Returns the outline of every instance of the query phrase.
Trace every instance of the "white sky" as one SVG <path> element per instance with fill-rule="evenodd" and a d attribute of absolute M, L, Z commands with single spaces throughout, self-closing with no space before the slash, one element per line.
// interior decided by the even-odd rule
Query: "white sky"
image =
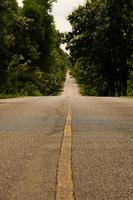
<path fill-rule="evenodd" d="M 77 7 L 81 4 L 82 4 L 86 1 L 84 0 L 57 0 L 57 2 L 53 4 L 53 10 L 52 14 L 53 14 L 55 19 L 56 29 L 57 29 L 61 32 L 66 32 L 71 30 L 71 27 L 68 21 L 67 20 L 67 16 Z M 20 6 L 22 6 L 22 0 L 17 0 Z"/>
<path fill-rule="evenodd" d="M 24 0 L 17 0 L 20 7 L 21 5 L 22 7 L 22 1 Z"/>
<path fill-rule="evenodd" d="M 57 2 L 53 4 L 53 12 L 52 12 L 54 16 L 55 20 L 56 26 L 57 29 L 61 31 L 59 32 L 63 32 L 71 30 L 71 27 L 68 21 L 67 20 L 67 16 L 76 8 L 80 5 L 84 3 L 86 1 L 84 0 L 58 0 Z"/>

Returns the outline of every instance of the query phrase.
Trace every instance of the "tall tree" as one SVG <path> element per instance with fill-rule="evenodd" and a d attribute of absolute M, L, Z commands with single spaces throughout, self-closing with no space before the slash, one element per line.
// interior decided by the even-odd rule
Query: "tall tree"
<path fill-rule="evenodd" d="M 2 85 L 2 84 L 5 80 L 6 79 L 6 75 L 7 67 L 10 61 L 11 56 L 10 49 L 13 44 L 14 37 L 11 31 L 11 27 L 14 19 L 14 15 L 16 14 L 18 6 L 16 0 L 2 0 L 0 6 L 0 89 Z"/>
<path fill-rule="evenodd" d="M 68 18 L 72 26 L 72 32 L 69 32 L 66 38 L 73 62 L 75 65 L 76 72 L 80 78 L 80 79 L 88 88 L 91 94 L 100 95 L 109 95 L 113 96 L 118 95 L 126 95 L 128 75 L 129 71 L 129 62 L 131 55 L 131 35 L 132 7 L 131 0 L 126 1 L 100 0 L 94 0 L 92 1 L 87 1 L 85 5 L 81 6 L 72 13 Z"/>
<path fill-rule="evenodd" d="M 55 30 L 54 19 L 51 14 L 52 4 L 55 0 L 35 0 L 31 1 L 29 0 L 25 0 L 23 8 L 19 8 L 15 0 L 2 0 L 0 7 L 0 23 L 1 27 L 0 38 L 0 48 L 1 52 L 0 56 L 1 60 L 0 63 L 0 74 L 1 92 L 8 94 L 39 95 L 44 95 L 55 94 L 60 88 L 65 76 L 66 66 L 64 59 L 62 55 L 66 56 L 65 55 L 60 48 L 61 36 L 59 32 Z"/>

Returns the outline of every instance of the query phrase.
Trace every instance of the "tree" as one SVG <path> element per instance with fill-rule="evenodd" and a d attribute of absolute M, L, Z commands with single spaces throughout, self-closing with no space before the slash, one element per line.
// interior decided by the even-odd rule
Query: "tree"
<path fill-rule="evenodd" d="M 113 96 L 118 95 L 126 95 L 128 75 L 129 71 L 129 62 L 131 55 L 131 21 L 132 17 L 131 6 L 131 0 L 119 2 L 121 1 L 106 0 L 108 1 L 100 0 L 94 0 L 92 1 L 87 1 L 85 5 L 81 6 L 72 13 L 68 18 L 72 26 L 72 32 L 67 33 L 66 39 L 68 43 L 68 49 L 70 49 L 71 57 L 73 64 L 75 64 L 75 69 L 80 81 L 87 87 L 88 87 L 87 92 L 93 95 L 109 95 Z"/>
<path fill-rule="evenodd" d="M 1 92 L 6 94 L 29 95 L 51 95 L 56 94 L 59 90 L 65 77 L 66 68 L 66 64 L 64 60 L 63 56 L 66 56 L 60 48 L 61 40 L 61 35 L 55 28 L 53 16 L 51 15 L 51 11 L 53 0 L 33 0 L 32 2 L 29 0 L 25 0 L 23 8 L 19 8 L 15 0 L 2 0 L 0 11 L 0 24 L 2 28 L 0 35 L 0 47 L 1 53 L 0 57 L 1 59 L 0 64 Z"/>
<path fill-rule="evenodd" d="M 11 54 L 10 49 L 13 44 L 14 40 L 14 37 L 11 32 L 11 27 L 14 19 L 14 15 L 16 14 L 18 6 L 15 0 L 11 1 L 12 0 L 2 0 L 0 6 L 0 29 L 1 27 L 0 36 L 0 90 L 2 86 L 2 84 L 6 78 L 6 74 L 8 63 L 10 62 Z"/>
<path fill-rule="evenodd" d="M 112 65 L 115 66 L 116 74 L 115 86 L 117 87 L 119 96 L 120 95 L 126 95 L 127 93 L 127 83 L 129 72 L 129 68 L 130 68 L 129 64 L 128 64 L 131 57 L 131 47 L 132 27 L 132 1 L 130 0 L 125 1 L 127 0 L 117 1 L 109 0 L 106 2 L 107 14 L 109 18 L 108 36 L 110 43 L 111 54 L 112 60 Z"/>

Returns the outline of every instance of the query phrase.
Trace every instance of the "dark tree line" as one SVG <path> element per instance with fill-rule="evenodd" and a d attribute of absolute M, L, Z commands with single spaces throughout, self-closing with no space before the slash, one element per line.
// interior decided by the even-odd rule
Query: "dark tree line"
<path fill-rule="evenodd" d="M 133 38 L 132 32 L 133 16 L 133 5 L 132 0 L 93 0 L 85 2 L 87 3 L 83 6 L 79 6 L 79 8 L 73 11 L 73 13 L 67 18 L 72 26 L 72 31 L 66 35 L 67 47 L 70 50 L 71 60 L 74 66 L 74 71 L 79 82 L 83 84 L 84 86 L 85 93 L 90 95 L 115 96 L 127 95 L 127 84 L 133 69 L 132 67 L 133 61 L 131 60 L 132 56 L 132 44 L 131 42 Z"/>
<path fill-rule="evenodd" d="M 24 0 L 24 5 L 22 8 L 18 7 L 16 0 L 1 0 L 0 7 L 0 93 L 6 94 L 29 95 L 50 95 L 54 94 L 59 91 L 61 85 L 65 78 L 66 66 L 66 62 L 67 56 L 60 48 L 61 40 L 62 36 L 55 28 L 53 16 L 51 14 L 52 4 L 55 0 Z"/>

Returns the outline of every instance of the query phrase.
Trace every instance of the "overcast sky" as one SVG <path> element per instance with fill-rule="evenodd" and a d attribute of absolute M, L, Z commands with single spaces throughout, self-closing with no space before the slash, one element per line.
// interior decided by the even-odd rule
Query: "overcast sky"
<path fill-rule="evenodd" d="M 59 32 L 63 32 L 71 30 L 71 27 L 68 21 L 67 20 L 67 16 L 72 12 L 74 8 L 78 7 L 79 4 L 82 4 L 86 1 L 84 0 L 57 0 L 57 2 L 53 4 L 53 12 L 52 12 L 54 16 L 55 20 L 56 26 L 57 29 L 61 31 Z M 22 0 L 18 0 L 19 5 L 22 6 Z"/>
<path fill-rule="evenodd" d="M 22 1 L 24 0 L 17 0 L 20 7 L 21 5 L 22 7 Z"/>
<path fill-rule="evenodd" d="M 57 29 L 61 30 L 59 31 L 61 32 L 68 31 L 72 28 L 71 27 L 68 21 L 67 22 L 67 17 L 73 10 L 79 6 L 79 4 L 82 4 L 86 1 L 84 0 L 58 0 L 57 3 L 54 3 L 53 8 L 53 16 L 54 14 Z"/>

